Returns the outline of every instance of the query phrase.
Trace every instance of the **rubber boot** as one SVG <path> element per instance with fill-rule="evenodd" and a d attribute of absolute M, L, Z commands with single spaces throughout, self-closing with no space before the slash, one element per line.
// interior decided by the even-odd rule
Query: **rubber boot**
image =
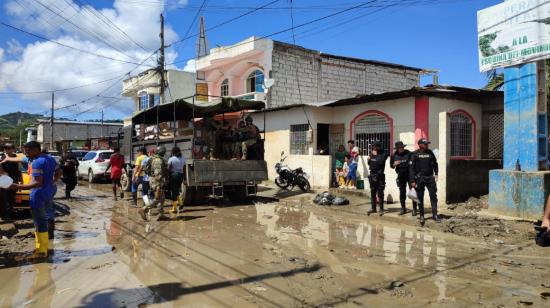
<path fill-rule="evenodd" d="M 48 254 L 48 246 L 49 242 L 48 237 L 48 232 L 35 232 L 35 249 L 33 253 L 28 259 L 31 261 L 36 261 L 41 260 L 47 258 Z"/>
<path fill-rule="evenodd" d="M 432 205 L 432 217 L 434 221 L 440 223 L 441 221 L 441 220 L 437 212 L 438 212 L 437 209 L 437 205 Z"/>
<path fill-rule="evenodd" d="M 166 220 L 166 217 L 164 213 L 164 208 L 163 210 L 164 205 L 163 202 L 159 202 L 158 204 L 158 208 L 159 214 L 157 220 L 158 221 Z"/>
<path fill-rule="evenodd" d="M 178 201 L 173 201 L 172 204 L 172 208 L 170 212 L 174 214 L 176 214 L 178 211 Z"/>
<path fill-rule="evenodd" d="M 413 205 L 412 216 L 417 216 L 417 203 L 415 202 L 413 202 Z"/>
<path fill-rule="evenodd" d="M 48 220 L 48 237 L 49 239 L 53 239 L 54 238 L 55 226 L 55 221 L 53 220 Z"/>
<path fill-rule="evenodd" d="M 146 213 L 149 209 L 147 207 L 143 207 L 138 209 L 138 213 L 144 221 L 147 221 L 147 218 Z"/>

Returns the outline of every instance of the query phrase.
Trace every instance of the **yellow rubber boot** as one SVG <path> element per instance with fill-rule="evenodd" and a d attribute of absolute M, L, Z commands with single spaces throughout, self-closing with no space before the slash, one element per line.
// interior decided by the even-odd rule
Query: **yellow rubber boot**
<path fill-rule="evenodd" d="M 39 240 L 39 244 L 40 246 L 38 250 L 40 254 L 44 255 L 46 258 L 48 255 L 48 251 L 49 241 L 48 232 L 39 232 L 38 234 Z"/>
<path fill-rule="evenodd" d="M 178 211 L 177 206 L 178 208 L 178 201 L 173 201 L 172 204 L 172 208 L 170 212 L 174 214 L 176 214 Z"/>

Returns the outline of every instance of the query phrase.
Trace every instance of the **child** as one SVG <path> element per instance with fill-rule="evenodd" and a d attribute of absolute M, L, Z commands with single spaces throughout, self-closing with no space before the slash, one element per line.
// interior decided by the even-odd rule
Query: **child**
<path fill-rule="evenodd" d="M 349 155 L 346 155 L 344 159 L 344 162 L 342 168 L 337 170 L 339 188 L 342 189 L 346 187 L 346 179 L 349 172 L 349 164 L 348 166 L 349 159 Z"/>
<path fill-rule="evenodd" d="M 352 189 L 352 190 L 356 189 L 356 181 L 357 165 L 358 167 L 357 162 L 355 159 L 352 158 L 348 160 L 348 164 L 349 170 L 346 179 L 347 180 L 346 185 L 348 189 Z"/>

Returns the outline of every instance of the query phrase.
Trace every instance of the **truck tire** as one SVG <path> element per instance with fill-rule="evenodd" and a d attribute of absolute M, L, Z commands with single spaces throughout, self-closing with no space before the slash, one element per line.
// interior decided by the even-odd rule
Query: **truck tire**
<path fill-rule="evenodd" d="M 131 181 L 129 177 L 127 172 L 124 169 L 121 178 L 121 182 L 122 190 L 128 192 L 132 191 L 131 190 Z"/>
<path fill-rule="evenodd" d="M 191 186 L 187 186 L 183 183 L 181 189 L 181 194 L 180 196 L 183 207 L 184 206 L 192 205 L 194 203 L 196 194 L 196 187 Z"/>

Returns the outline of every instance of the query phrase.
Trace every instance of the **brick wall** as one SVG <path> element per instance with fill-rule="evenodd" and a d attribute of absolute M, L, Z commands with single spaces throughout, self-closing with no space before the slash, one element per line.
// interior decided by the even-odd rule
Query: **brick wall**
<path fill-rule="evenodd" d="M 272 69 L 272 77 L 275 81 L 272 94 L 271 107 L 304 103 L 319 102 L 347 98 L 362 94 L 378 93 L 408 89 L 419 85 L 419 75 L 418 71 L 408 69 L 395 66 L 379 64 L 357 60 L 342 58 L 321 54 L 317 51 L 307 49 L 278 42 L 274 42 Z"/>

